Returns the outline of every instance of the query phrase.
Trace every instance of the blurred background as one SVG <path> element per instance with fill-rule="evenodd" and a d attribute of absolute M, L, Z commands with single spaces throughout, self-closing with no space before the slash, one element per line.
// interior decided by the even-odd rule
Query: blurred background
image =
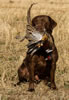
<path fill-rule="evenodd" d="M 0 0 L 0 96 L 2 100 L 69 100 L 69 0 Z M 14 84 L 18 82 L 17 70 L 22 63 L 24 58 L 25 58 L 27 49 L 26 45 L 28 42 L 29 41 L 25 40 L 22 42 L 19 41 L 21 40 L 16 40 L 15 36 L 23 36 L 26 34 L 27 14 L 28 9 L 32 3 L 37 3 L 39 4 L 34 5 L 31 10 L 31 18 L 32 18 L 38 15 L 48 15 L 54 19 L 57 23 L 57 25 L 52 34 L 53 34 L 55 41 L 56 46 L 58 50 L 59 58 L 57 63 L 56 74 L 56 83 L 58 90 L 56 91 L 50 90 L 49 87 L 45 86 L 44 82 L 41 82 L 41 83 L 37 85 L 35 83 L 35 91 L 34 93 L 30 93 L 27 91 L 28 87 L 28 83 L 24 84 L 22 84 L 19 86 L 14 87 Z"/>

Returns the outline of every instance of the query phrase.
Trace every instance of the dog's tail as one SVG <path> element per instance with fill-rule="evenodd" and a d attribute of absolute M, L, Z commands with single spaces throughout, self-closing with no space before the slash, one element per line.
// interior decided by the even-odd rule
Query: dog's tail
<path fill-rule="evenodd" d="M 31 5 L 28 10 L 27 13 L 27 23 L 31 25 L 31 15 L 30 17 L 31 13 L 31 9 L 33 5 L 37 4 L 38 3 L 35 3 L 31 4 Z"/>

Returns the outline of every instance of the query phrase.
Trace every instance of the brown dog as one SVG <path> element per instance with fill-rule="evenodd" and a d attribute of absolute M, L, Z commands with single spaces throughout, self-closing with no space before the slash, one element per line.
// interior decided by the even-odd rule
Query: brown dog
<path fill-rule="evenodd" d="M 55 78 L 56 63 L 58 59 L 58 54 L 57 49 L 55 45 L 53 35 L 52 37 L 52 32 L 54 28 L 55 28 L 57 24 L 51 17 L 44 15 L 37 16 L 32 19 L 32 22 L 31 19 L 30 13 L 31 7 L 34 5 L 32 4 L 29 9 L 27 15 L 27 21 L 29 24 L 33 24 L 31 25 L 37 29 L 35 30 L 38 30 L 40 32 L 48 32 L 46 33 L 50 34 L 51 39 L 48 41 L 48 44 L 50 47 L 51 45 L 53 50 L 52 55 L 52 61 L 49 65 L 50 69 L 48 70 L 49 74 L 48 76 L 50 76 L 51 82 L 51 87 L 53 88 L 57 87 L 55 85 L 55 81 L 54 76 Z M 46 49 L 46 46 L 45 47 Z M 51 66 L 51 67 L 50 68 L 50 66 Z M 46 71 L 46 73 L 47 73 L 47 72 Z"/>
<path fill-rule="evenodd" d="M 42 79 L 46 80 L 46 82 L 50 81 L 51 83 L 51 88 L 56 89 L 55 80 L 55 74 L 56 66 L 56 62 L 58 58 L 58 55 L 56 47 L 54 41 L 52 34 L 51 34 L 53 29 L 56 25 L 56 22 L 48 16 L 42 15 L 43 16 L 38 16 L 33 19 L 31 23 L 30 12 L 30 10 L 33 4 L 32 4 L 29 9 L 28 11 L 28 15 L 27 18 L 28 24 L 30 24 L 36 28 L 36 30 L 38 30 L 40 32 L 46 32 L 50 35 L 49 36 L 48 40 L 44 42 L 43 46 L 35 53 L 33 53 L 35 54 L 31 56 L 30 54 L 27 54 L 25 59 L 23 63 L 18 70 L 19 81 L 21 82 L 22 81 L 29 80 L 29 90 L 32 91 L 34 90 L 34 80 L 35 80 L 39 81 L 37 80 Z M 46 61 L 46 59 L 47 59 L 49 55 L 47 54 L 45 50 L 48 50 L 46 49 L 51 49 L 53 50 L 51 54 L 50 55 L 51 59 Z"/>
<path fill-rule="evenodd" d="M 34 89 L 34 80 L 39 81 L 39 79 L 43 79 L 47 81 L 46 82 L 47 84 L 49 80 L 51 83 L 51 88 L 56 89 L 55 80 L 55 76 L 56 64 L 57 58 L 58 60 L 57 50 L 54 43 L 53 38 L 49 33 L 48 35 L 48 39 L 43 43 L 43 47 L 42 45 L 38 51 L 37 51 L 32 55 L 28 53 L 27 54 L 25 60 L 24 59 L 23 63 L 18 70 L 19 82 L 20 80 L 20 82 L 29 80 L 29 91 L 33 91 Z M 47 53 L 46 50 L 48 49 L 52 49 L 52 52 L 51 53 Z M 47 59 L 49 60 L 46 60 Z"/>

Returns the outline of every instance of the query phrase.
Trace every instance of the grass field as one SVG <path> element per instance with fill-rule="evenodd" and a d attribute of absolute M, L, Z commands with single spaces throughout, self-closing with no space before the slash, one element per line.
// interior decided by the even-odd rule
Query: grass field
<path fill-rule="evenodd" d="M 0 0 L 0 100 L 69 100 L 69 0 Z M 18 68 L 21 64 L 26 55 L 27 47 L 26 48 L 27 40 L 23 41 L 25 42 L 18 42 L 20 41 L 15 39 L 15 37 L 18 35 L 23 36 L 26 34 L 25 29 L 26 31 L 26 27 L 27 19 L 26 21 L 27 11 L 29 7 L 33 2 L 37 2 L 38 4 L 34 6 L 33 7 L 31 11 L 31 16 L 32 18 L 37 15 L 42 15 L 42 14 L 51 16 L 57 23 L 57 27 L 54 29 L 53 34 L 58 51 L 59 57 L 59 59 L 57 63 L 56 76 L 56 83 L 58 90 L 54 91 L 54 90 L 49 89 L 49 87 L 45 86 L 44 82 L 41 82 L 41 83 L 37 85 L 35 83 L 35 92 L 31 93 L 27 91 L 28 87 L 28 83 L 24 84 L 22 84 L 19 86 L 14 87 L 14 84 L 18 81 L 17 70 Z"/>

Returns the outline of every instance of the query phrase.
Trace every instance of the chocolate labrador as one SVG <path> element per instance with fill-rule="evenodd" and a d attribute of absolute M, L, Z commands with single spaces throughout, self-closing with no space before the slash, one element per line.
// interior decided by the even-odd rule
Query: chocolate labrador
<path fill-rule="evenodd" d="M 32 56 L 30 52 L 29 54 L 27 51 L 27 54 L 22 64 L 18 70 L 19 81 L 21 82 L 24 81 L 22 82 L 27 81 L 29 81 L 29 91 L 33 91 L 34 89 L 34 83 L 35 79 L 37 81 L 39 81 L 39 79 L 43 79 L 46 80 L 46 83 L 50 82 L 51 83 L 50 86 L 52 89 L 56 89 L 55 78 L 56 63 L 58 59 L 58 54 L 57 49 L 55 45 L 53 35 L 52 37 L 52 32 L 54 28 L 57 24 L 51 17 L 44 15 L 37 16 L 31 20 L 30 13 L 31 7 L 34 5 L 32 4 L 29 9 L 27 15 L 27 19 L 28 25 L 31 25 L 38 31 L 42 34 L 42 32 L 47 33 L 48 35 L 48 39 L 44 41 L 43 45 L 34 53 L 33 54 Z M 49 48 L 49 51 L 52 50 L 51 52 L 48 52 L 48 50 Z M 37 33 L 39 32 L 35 32 L 35 34 Z"/>

